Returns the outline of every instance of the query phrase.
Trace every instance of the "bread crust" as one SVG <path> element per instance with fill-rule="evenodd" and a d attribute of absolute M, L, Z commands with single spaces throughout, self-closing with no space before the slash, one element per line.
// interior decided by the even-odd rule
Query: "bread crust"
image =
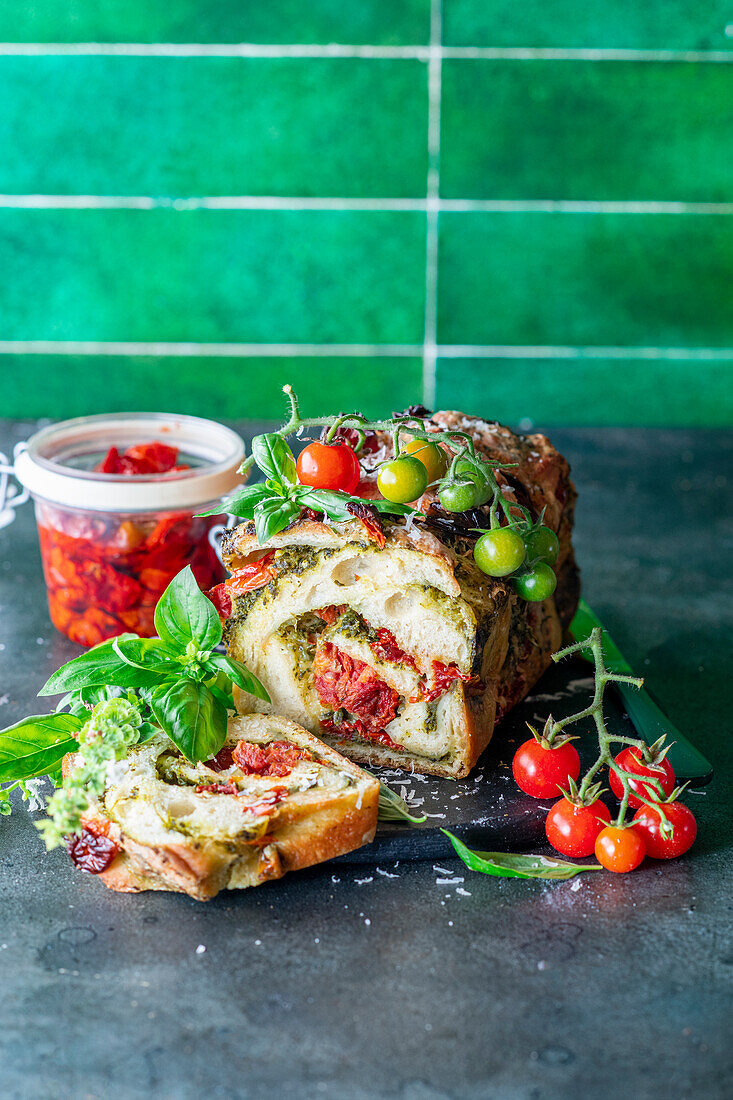
<path fill-rule="evenodd" d="M 148 835 L 133 835 L 126 823 L 108 804 L 112 790 L 108 785 L 103 801 L 85 814 L 83 824 L 93 831 L 103 830 L 119 847 L 119 852 L 99 878 L 111 889 L 122 892 L 161 890 L 184 893 L 197 900 L 209 900 L 221 890 L 244 888 L 282 877 L 288 872 L 323 862 L 373 841 L 376 830 L 379 792 L 379 782 L 297 724 L 278 716 L 250 715 L 231 719 L 226 743 L 231 744 L 241 739 L 263 744 L 282 738 L 310 752 L 318 764 L 349 779 L 349 785 L 342 788 L 308 789 L 292 793 L 258 819 L 257 832 L 252 839 L 234 843 L 211 837 L 201 839 L 183 835 L 172 828 Z M 76 754 L 68 754 L 63 761 L 64 776 L 75 766 Z M 268 787 L 275 788 L 286 781 L 273 777 Z M 212 798 L 207 794 L 188 794 L 192 798 Z M 213 797 L 237 798 L 234 794 Z"/>

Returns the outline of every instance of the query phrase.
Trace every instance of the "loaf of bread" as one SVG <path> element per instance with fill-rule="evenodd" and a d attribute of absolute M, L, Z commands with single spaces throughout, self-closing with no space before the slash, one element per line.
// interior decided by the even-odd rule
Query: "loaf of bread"
<path fill-rule="evenodd" d="M 547 666 L 577 605 L 578 579 L 571 542 L 574 494 L 567 463 L 543 435 L 518 436 L 507 428 L 453 412 L 435 413 L 425 426 L 471 433 L 477 452 L 512 466 L 498 475 L 506 499 L 522 505 L 557 533 L 560 545 L 555 596 L 539 604 L 518 600 L 509 581 L 489 578 L 474 563 L 475 528 L 488 526 L 487 507 L 456 515 L 443 512 L 433 489 L 419 501 L 425 520 L 364 516 L 336 524 L 304 511 L 291 526 L 259 545 L 252 522 L 242 523 L 224 536 L 224 559 L 232 575 L 227 584 L 232 608 L 225 633 L 230 654 L 247 665 L 261 680 L 272 698 L 269 706 L 241 691 L 234 692 L 239 710 L 283 713 L 355 760 L 454 778 L 466 776 L 488 743 L 496 721 L 525 695 Z M 266 563 L 263 584 L 250 590 L 236 582 L 257 562 Z M 390 438 L 385 436 L 371 466 L 390 456 Z"/>
<path fill-rule="evenodd" d="M 109 888 L 120 891 L 164 890 L 182 892 L 198 900 L 207 900 L 223 889 L 240 889 L 282 877 L 286 872 L 319 863 L 369 843 L 376 833 L 379 782 L 291 721 L 275 716 L 254 715 L 230 719 L 226 744 L 214 759 L 193 766 L 170 741 L 160 735 L 131 750 L 126 759 L 113 766 L 103 797 L 84 815 L 82 834 L 70 842 L 69 849 L 74 863 L 97 874 Z M 74 753 L 64 758 L 65 775 L 76 765 Z"/>

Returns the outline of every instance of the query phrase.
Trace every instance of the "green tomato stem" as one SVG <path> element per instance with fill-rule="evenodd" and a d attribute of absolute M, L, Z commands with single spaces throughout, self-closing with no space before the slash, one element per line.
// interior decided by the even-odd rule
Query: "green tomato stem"
<path fill-rule="evenodd" d="M 466 433 L 458 431 L 429 432 L 424 428 L 422 420 L 412 416 L 369 421 L 360 413 L 350 413 L 318 418 L 303 418 L 300 414 L 299 400 L 292 387 L 288 384 L 282 388 L 290 403 L 290 415 L 288 421 L 273 433 L 285 438 L 292 436 L 302 428 L 318 427 L 330 429 L 327 436 L 327 442 L 332 438 L 338 427 L 347 424 L 362 433 L 366 431 L 388 431 L 392 433 L 395 449 L 395 457 L 399 452 L 399 432 L 408 431 L 411 436 L 433 442 L 443 442 L 456 446 L 456 441 L 460 441 L 460 446 L 456 457 L 467 452 L 472 458 L 475 453 L 472 437 Z M 250 454 L 239 467 L 239 473 L 246 473 L 254 463 L 254 458 Z"/>
<path fill-rule="evenodd" d="M 601 630 L 597 626 L 586 640 L 569 645 L 553 655 L 553 660 L 557 662 L 572 654 L 590 649 L 594 663 L 594 697 L 589 706 L 554 723 L 554 733 L 591 716 L 598 732 L 599 756 L 586 773 L 578 789 L 579 797 L 583 798 L 600 769 L 605 765 L 617 775 L 623 787 L 623 793 L 616 823 L 620 828 L 624 824 L 631 792 L 630 779 L 634 777 L 615 764 L 611 747 L 615 743 L 627 744 L 643 751 L 645 744 L 641 739 L 611 735 L 608 730 L 603 710 L 604 696 L 608 684 L 618 682 L 629 683 L 639 688 L 643 685 L 643 679 L 627 675 L 612 673 L 605 666 Z M 634 792 L 640 800 L 651 804 L 648 800 Z"/>

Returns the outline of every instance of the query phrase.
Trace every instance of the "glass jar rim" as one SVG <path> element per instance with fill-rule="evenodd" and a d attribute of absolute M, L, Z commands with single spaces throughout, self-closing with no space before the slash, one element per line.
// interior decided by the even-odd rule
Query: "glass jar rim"
<path fill-rule="evenodd" d="M 43 427 L 16 450 L 15 469 L 17 478 L 34 496 L 59 505 L 96 511 L 127 512 L 189 507 L 198 508 L 229 493 L 243 480 L 238 469 L 244 457 L 244 444 L 235 431 L 217 422 L 189 415 L 164 413 L 110 413 L 76 418 Z M 148 442 L 160 436 L 168 443 L 201 460 L 201 464 L 188 470 L 155 475 L 124 475 L 104 473 L 68 466 L 63 460 L 92 450 L 105 451 L 111 446 Z"/>

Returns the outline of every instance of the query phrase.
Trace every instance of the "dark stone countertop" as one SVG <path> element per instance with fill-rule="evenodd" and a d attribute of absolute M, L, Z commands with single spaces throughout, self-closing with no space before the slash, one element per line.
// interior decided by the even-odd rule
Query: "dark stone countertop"
<path fill-rule="evenodd" d="M 690 856 L 666 866 L 651 862 L 630 876 L 595 875 L 556 885 L 471 875 L 457 860 L 380 866 L 323 866 L 254 890 L 221 896 L 205 906 L 175 894 L 117 895 L 72 869 L 63 850 L 46 855 L 24 809 L 0 821 L 0 1063 L 3 1095 L 9 1098 L 293 1098 L 428 1100 L 489 1097 L 505 1100 L 558 1100 L 576 1092 L 599 1100 L 703 1097 L 710 1100 L 730 1095 L 733 880 L 730 871 L 732 616 L 730 483 L 733 434 L 700 431 L 557 430 L 552 437 L 572 462 L 580 494 L 576 541 L 586 594 L 674 720 L 714 762 L 717 777 L 706 790 L 689 797 L 699 821 L 699 841 Z M 37 687 L 73 649 L 53 631 L 46 614 L 32 514 L 28 505 L 13 525 L 0 531 L 0 714 L 4 726 L 32 711 Z M 0 450 L 28 433 L 30 425 L 3 424 Z"/>

